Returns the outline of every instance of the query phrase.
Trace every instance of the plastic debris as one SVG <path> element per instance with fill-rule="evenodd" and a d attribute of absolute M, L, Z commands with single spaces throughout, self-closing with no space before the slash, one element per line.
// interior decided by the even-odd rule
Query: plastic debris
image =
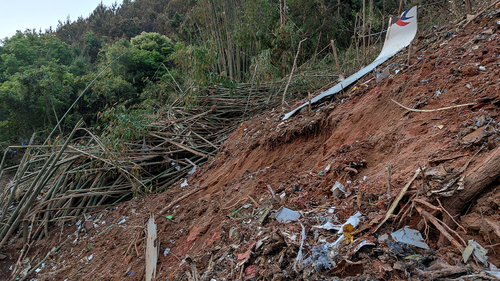
<path fill-rule="evenodd" d="M 165 258 L 166 257 L 168 253 L 169 253 L 171 249 L 170 248 L 166 248 L 163 254 L 164 254 Z"/>
<path fill-rule="evenodd" d="M 358 233 L 359 231 L 354 229 L 354 228 L 350 223 L 348 224 L 347 224 L 342 227 L 344 239 L 342 241 L 343 244 L 348 245 L 354 242 L 354 235 Z"/>
<path fill-rule="evenodd" d="M 275 196 L 275 194 L 271 186 L 268 184 L 267 187 L 272 195 L 273 198 L 277 198 Z"/>
<path fill-rule="evenodd" d="M 421 248 L 426 249 L 430 249 L 429 247 L 424 241 L 419 231 L 412 229 L 407 226 L 405 226 L 405 227 L 395 232 L 391 233 L 392 238 L 400 242 L 415 246 Z"/>
<path fill-rule="evenodd" d="M 348 224 L 351 224 L 353 228 L 355 228 L 359 225 L 362 215 L 359 211 L 358 211 L 347 220 L 341 227 L 338 233 L 338 234 L 342 234 L 343 232 L 343 227 Z"/>
<path fill-rule="evenodd" d="M 495 277 L 500 279 L 500 270 L 495 266 L 491 263 L 490 264 L 490 271 L 484 271 L 487 273 Z"/>
<path fill-rule="evenodd" d="M 126 222 L 126 217 L 125 217 L 117 224 L 121 224 L 125 222 Z"/>
<path fill-rule="evenodd" d="M 277 220 L 282 223 L 286 223 L 292 221 L 297 221 L 300 217 L 300 213 L 296 211 L 294 211 L 285 207 L 282 207 L 277 211 L 276 216 L 276 220 Z"/>
<path fill-rule="evenodd" d="M 340 183 L 338 182 L 337 181 L 331 189 L 333 196 L 337 197 L 341 197 L 341 196 L 345 195 L 345 187 Z"/>
<path fill-rule="evenodd" d="M 341 225 L 339 231 L 338 229 L 338 234 L 342 234 L 334 243 L 334 247 L 337 248 L 338 248 L 341 242 L 346 238 L 343 233 L 344 229 L 343 230 L 344 226 L 345 226 L 349 224 L 352 226 L 353 231 L 358 226 L 362 216 L 362 214 L 358 211 L 353 215 L 342 225 Z M 350 239 L 352 237 L 348 237 L 350 241 Z M 348 234 L 351 235 L 351 233 Z"/>
<path fill-rule="evenodd" d="M 354 249 L 354 253 L 358 252 L 362 247 L 367 246 L 375 246 L 375 244 L 371 242 L 368 241 L 368 240 L 364 240 L 358 244 Z"/>
<path fill-rule="evenodd" d="M 93 259 L 93 254 L 92 254 L 87 258 L 89 261 Z"/>
<path fill-rule="evenodd" d="M 301 243 L 299 249 L 299 253 L 298 251 L 297 257 L 293 265 L 293 269 L 296 271 L 297 271 L 296 266 L 302 264 L 303 254 L 303 249 L 304 243 L 306 239 L 306 233 L 305 228 L 303 224 L 299 222 L 302 228 L 301 235 L 302 236 Z"/>

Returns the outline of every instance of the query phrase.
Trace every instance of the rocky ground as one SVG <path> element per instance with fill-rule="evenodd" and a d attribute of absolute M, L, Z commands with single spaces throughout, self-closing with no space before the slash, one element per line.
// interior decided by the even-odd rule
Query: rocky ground
<path fill-rule="evenodd" d="M 151 216 L 156 220 L 159 251 L 155 280 L 323 280 L 342 279 L 371 280 L 422 279 L 491 280 L 500 264 L 500 188 L 495 176 L 479 194 L 463 204 L 458 215 L 453 218 L 458 224 L 458 228 L 442 226 L 450 219 L 447 204 L 470 190 L 472 173 L 496 159 L 498 144 L 500 59 L 499 14 L 485 14 L 464 29 L 454 25 L 434 29 L 431 33 L 419 33 L 413 44 L 410 65 L 406 66 L 408 51 L 402 52 L 381 67 L 389 67 L 391 75 L 378 83 L 369 74 L 336 98 L 284 121 L 283 114 L 291 108 L 278 108 L 242 124 L 225 143 L 214 161 L 201 167 L 182 185 L 184 179 L 163 194 L 140 197 L 110 209 L 97 211 L 74 224 L 51 230 L 50 239 L 41 241 L 30 249 L 25 259 L 18 261 L 21 247 L 13 242 L 0 264 L 0 280 L 12 280 L 11 274 L 19 267 L 24 273 L 43 262 L 28 278 L 32 280 L 143 280 L 145 275 L 146 225 Z M 395 232 L 401 229 L 410 236 L 416 229 L 423 239 L 401 237 Z M 465 263 L 462 253 L 474 251 Z M 451 235 L 452 243 L 443 235 L 443 230 Z M 199 191 L 176 201 L 197 188 Z M 56 253 L 50 249 L 61 246 Z"/>

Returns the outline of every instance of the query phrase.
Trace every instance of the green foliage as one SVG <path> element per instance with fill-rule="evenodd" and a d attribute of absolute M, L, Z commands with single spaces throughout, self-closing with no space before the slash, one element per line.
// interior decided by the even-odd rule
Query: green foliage
<path fill-rule="evenodd" d="M 107 44 L 104 46 L 99 54 L 98 64 L 97 69 L 103 69 L 118 57 L 123 54 L 96 82 L 92 88 L 92 92 L 85 96 L 88 108 L 94 109 L 92 113 L 96 113 L 100 108 L 117 104 L 123 104 L 134 105 L 141 101 L 139 93 L 143 92 L 149 81 L 155 74 L 160 77 L 165 74 L 165 69 L 161 66 L 169 63 L 168 57 L 174 51 L 174 45 L 170 39 L 157 33 L 148 33 L 144 32 L 130 40 L 120 40 L 111 45 Z"/>
<path fill-rule="evenodd" d="M 215 50 L 215 45 L 213 41 L 207 41 L 206 43 L 200 46 L 192 46 L 194 45 L 185 46 L 182 44 L 177 44 L 174 52 L 171 57 L 175 63 L 177 68 L 181 74 L 180 76 L 184 78 L 183 84 L 188 87 L 183 91 L 186 96 L 186 100 L 192 100 L 187 104 L 195 105 L 191 103 L 197 99 L 195 97 L 199 90 L 207 87 L 213 84 L 217 84 L 234 90 L 236 86 L 236 81 L 218 73 L 216 64 L 219 58 L 219 54 Z"/>
<path fill-rule="evenodd" d="M 148 33 L 144 32 L 139 35 L 131 39 L 131 43 L 134 48 L 132 59 L 135 63 L 135 67 L 136 71 L 139 71 L 142 77 L 152 77 L 162 64 L 168 64 L 168 57 L 174 50 L 174 44 L 171 39 L 157 33 Z M 164 69 L 160 68 L 160 75 L 164 73 Z"/>
<path fill-rule="evenodd" d="M 34 131 L 44 132 L 53 128 L 58 121 L 58 117 L 62 116 L 75 94 L 76 90 L 74 74 L 84 74 L 86 70 L 86 62 L 73 57 L 71 47 L 49 34 L 38 34 L 28 31 L 24 33 L 19 32 L 13 37 L 3 40 L 3 47 L 0 48 L 1 52 L 0 69 L 4 78 L 0 86 L 0 106 L 3 110 L 0 119 L 0 140 L 18 140 L 27 138 Z M 62 130 L 68 126 L 72 127 L 72 123 L 63 123 Z"/>
<path fill-rule="evenodd" d="M 148 126 L 151 122 L 153 117 L 149 111 L 126 108 L 123 104 L 109 108 L 106 108 L 103 112 L 98 114 L 98 120 L 97 125 L 101 127 L 102 130 L 101 139 L 109 150 L 114 151 L 123 151 L 129 146 L 125 143 L 140 139 L 141 136 L 147 135 L 149 127 Z"/>

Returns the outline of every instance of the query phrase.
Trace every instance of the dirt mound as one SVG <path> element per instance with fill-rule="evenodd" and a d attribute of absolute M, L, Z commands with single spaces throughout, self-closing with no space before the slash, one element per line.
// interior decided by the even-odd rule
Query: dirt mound
<path fill-rule="evenodd" d="M 464 264 L 461 250 L 475 241 L 488 251 L 488 263 L 499 266 L 500 237 L 499 222 L 500 188 L 493 177 L 485 190 L 464 204 L 455 220 L 459 225 L 456 232 L 443 226 L 440 220 L 449 220 L 447 202 L 469 189 L 468 172 L 498 153 L 499 75 L 499 40 L 496 15 L 491 15 L 461 31 L 439 30 L 419 37 L 414 44 L 410 66 L 405 66 L 407 54 L 402 53 L 384 65 L 393 65 L 390 77 L 377 84 L 369 75 L 334 100 L 283 122 L 283 108 L 276 109 L 242 124 L 222 146 L 216 159 L 202 167 L 181 186 L 180 182 L 162 194 L 138 198 L 112 209 L 97 211 L 75 224 L 52 230 L 49 240 L 44 239 L 32 247 L 26 259 L 17 261 L 20 247 L 12 244 L 7 257 L 1 261 L 0 276 L 10 276 L 16 266 L 25 270 L 43 262 L 30 277 L 42 280 L 143 280 L 145 272 L 146 222 L 152 214 L 156 217 L 160 250 L 156 277 L 160 280 L 197 280 L 196 273 L 203 280 L 283 280 L 293 279 L 325 280 L 333 277 L 367 279 L 397 279 L 408 278 L 427 279 L 467 277 L 485 267 L 480 255 L 473 255 Z M 418 247 L 393 233 L 405 226 L 421 231 L 426 246 Z M 438 241 L 443 232 L 434 223 L 434 218 L 459 245 Z M 160 214 L 163 208 L 194 189 L 207 186 Z M 198 273 L 184 260 L 187 254 L 194 260 Z M 336 182 L 344 191 L 331 191 Z M 286 213 L 292 221 L 281 222 Z M 49 250 L 60 245 L 57 253 Z"/>

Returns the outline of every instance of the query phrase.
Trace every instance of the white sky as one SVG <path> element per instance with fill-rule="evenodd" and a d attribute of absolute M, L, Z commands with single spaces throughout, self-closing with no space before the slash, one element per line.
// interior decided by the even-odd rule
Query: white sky
<path fill-rule="evenodd" d="M 28 28 L 44 31 L 51 26 L 55 30 L 59 20 L 64 22 L 69 15 L 73 23 L 80 15 L 87 18 L 92 11 L 97 7 L 101 0 L 0 0 L 0 39 L 7 37 L 11 37 L 15 34 L 17 29 L 23 32 Z M 123 0 L 102 0 L 103 4 L 109 7 L 113 3 L 121 4 Z"/>

